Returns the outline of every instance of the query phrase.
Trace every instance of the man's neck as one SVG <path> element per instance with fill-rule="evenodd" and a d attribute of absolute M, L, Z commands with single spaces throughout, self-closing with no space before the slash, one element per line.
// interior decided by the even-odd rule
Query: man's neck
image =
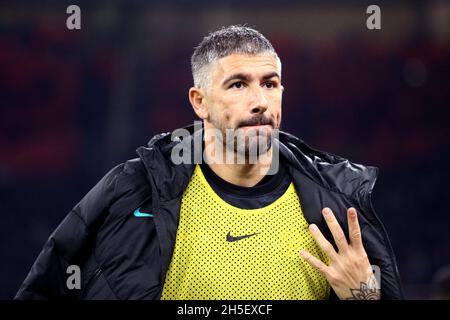
<path fill-rule="evenodd" d="M 221 178 L 226 181 L 235 185 L 246 187 L 252 187 L 262 180 L 264 176 L 260 174 L 260 170 L 256 166 L 255 164 L 248 165 L 246 164 L 237 165 L 221 164 L 209 164 L 211 170 Z"/>
<path fill-rule="evenodd" d="M 270 164 L 259 162 L 252 164 L 220 164 L 214 163 L 208 164 L 212 171 L 221 178 L 226 181 L 235 185 L 246 187 L 251 187 L 255 186 L 258 182 L 262 180 L 270 168 Z M 271 157 L 272 148 L 268 152 L 267 156 Z"/>

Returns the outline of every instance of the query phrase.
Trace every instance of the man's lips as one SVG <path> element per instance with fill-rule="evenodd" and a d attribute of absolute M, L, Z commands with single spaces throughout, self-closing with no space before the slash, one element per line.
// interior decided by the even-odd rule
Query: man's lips
<path fill-rule="evenodd" d="M 240 126 L 239 129 L 242 128 L 249 128 L 260 129 L 264 128 L 271 129 L 273 128 L 271 124 L 253 124 L 255 125 L 250 125 Z"/>
<path fill-rule="evenodd" d="M 271 135 L 273 130 L 273 129 L 272 125 L 249 125 L 247 126 L 240 126 L 242 127 L 238 128 L 238 131 L 240 131 L 245 135 L 251 134 L 262 135 L 266 136 L 267 135 Z"/>
<path fill-rule="evenodd" d="M 246 128 L 263 129 L 272 129 L 272 125 L 245 125 L 247 126 L 242 126 L 239 128 Z"/>

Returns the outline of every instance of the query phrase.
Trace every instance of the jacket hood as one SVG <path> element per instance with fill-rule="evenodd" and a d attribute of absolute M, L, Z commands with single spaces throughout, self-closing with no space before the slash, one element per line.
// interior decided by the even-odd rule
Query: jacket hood
<path fill-rule="evenodd" d="M 278 143 L 280 152 L 280 161 L 285 160 L 295 170 L 299 170 L 316 183 L 335 192 L 339 192 L 348 196 L 365 196 L 372 192 L 378 173 L 378 168 L 354 163 L 339 156 L 311 148 L 304 141 L 293 135 L 280 130 Z M 142 146 L 136 150 L 148 173 L 150 182 L 156 190 L 161 201 L 166 201 L 176 197 L 183 192 L 192 174 L 196 163 L 194 154 L 202 145 L 203 127 L 191 125 L 183 128 L 188 134 L 181 139 L 175 134 L 172 140 L 173 133 L 169 132 L 157 134 L 150 140 L 147 147 Z M 178 145 L 177 149 L 196 150 L 189 155 L 191 159 L 190 163 L 174 164 L 170 157 L 174 149 Z"/>

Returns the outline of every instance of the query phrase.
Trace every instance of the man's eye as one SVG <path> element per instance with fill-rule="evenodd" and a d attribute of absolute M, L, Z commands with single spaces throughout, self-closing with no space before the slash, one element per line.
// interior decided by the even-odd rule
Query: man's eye
<path fill-rule="evenodd" d="M 267 88 L 271 89 L 275 87 L 276 86 L 275 83 L 271 82 L 267 82 L 263 84 L 267 87 L 265 88 Z"/>
<path fill-rule="evenodd" d="M 242 82 L 236 82 L 232 84 L 231 87 L 232 88 L 240 89 L 244 87 L 244 83 Z"/>

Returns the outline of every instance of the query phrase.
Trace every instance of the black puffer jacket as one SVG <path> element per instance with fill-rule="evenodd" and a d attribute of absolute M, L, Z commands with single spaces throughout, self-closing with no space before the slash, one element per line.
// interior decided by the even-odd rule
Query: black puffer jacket
<path fill-rule="evenodd" d="M 202 132 L 187 126 L 192 134 L 183 140 L 172 141 L 169 132 L 153 137 L 148 146 L 137 148 L 138 158 L 130 160 L 113 168 L 69 213 L 49 238 L 17 294 L 15 299 L 160 299 L 165 277 L 173 252 L 179 219 L 182 194 L 193 172 L 194 164 L 173 164 L 170 157 L 172 148 L 178 143 L 193 144 L 194 137 Z M 371 203 L 371 194 L 377 175 L 377 169 L 352 163 L 340 157 L 311 149 L 302 140 L 281 131 L 279 137 L 280 159 L 285 162 L 299 195 L 306 221 L 317 224 L 330 242 L 334 243 L 321 214 L 322 207 L 331 207 L 344 230 L 348 230 L 346 218 L 346 209 L 352 206 L 357 209 L 365 247 L 371 263 L 381 268 L 381 283 L 382 297 L 386 299 L 402 299 L 402 290 L 394 254 L 383 226 L 376 214 Z M 69 265 L 78 265 L 81 269 L 81 289 L 68 290 L 66 283 L 69 275 L 66 271 Z M 143 212 L 154 214 L 152 218 L 137 217 L 132 214 L 138 207 Z"/>

